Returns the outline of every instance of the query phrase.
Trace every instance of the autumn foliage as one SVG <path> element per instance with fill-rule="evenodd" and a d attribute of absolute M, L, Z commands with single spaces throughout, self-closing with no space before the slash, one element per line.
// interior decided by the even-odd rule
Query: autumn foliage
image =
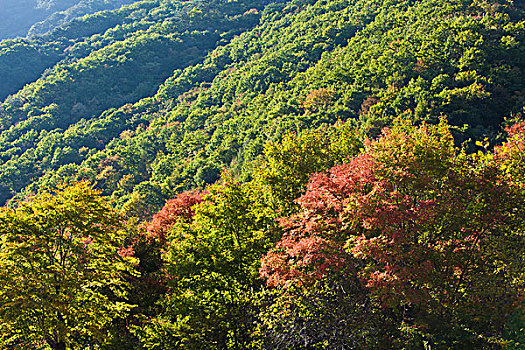
<path fill-rule="evenodd" d="M 525 123 L 508 128 L 508 141 L 490 151 L 468 154 L 456 146 L 446 123 L 416 125 L 399 119 L 391 128 L 385 128 L 379 138 L 364 140 L 350 129 L 322 130 L 291 136 L 268 146 L 265 160 L 251 182 L 241 182 L 223 173 L 222 181 L 202 191 L 186 191 L 176 196 L 148 223 L 140 225 L 117 212 L 87 182 L 33 197 L 16 209 L 0 209 L 0 280 L 10 287 L 0 291 L 0 329 L 8 345 L 47 343 L 52 349 L 96 343 L 109 348 L 123 348 L 133 342 L 149 349 L 221 348 L 339 348 L 408 349 L 435 348 L 496 349 L 520 343 L 525 275 L 524 257 L 525 199 L 522 158 L 525 136 Z"/>
<path fill-rule="evenodd" d="M 524 180 L 525 178 L 525 159 L 522 157 L 525 150 L 525 121 L 521 121 L 505 129 L 508 135 L 508 140 L 500 146 L 496 146 L 494 152 L 494 160 L 503 172 L 510 177 L 510 181 L 518 182 L 525 186 Z"/>
<path fill-rule="evenodd" d="M 207 192 L 201 191 L 186 191 L 181 193 L 174 198 L 168 201 L 164 206 L 161 211 L 154 215 L 152 220 L 147 225 L 147 232 L 152 236 L 157 238 L 163 243 L 166 239 L 167 232 L 174 224 L 180 220 L 184 222 L 190 222 L 195 213 L 193 207 L 202 201 Z"/>
<path fill-rule="evenodd" d="M 442 323 L 473 318 L 477 320 L 470 330 L 462 330 L 463 336 L 474 334 L 490 336 L 498 333 L 519 299 L 520 284 L 516 280 L 522 265 L 514 263 L 522 257 L 524 240 L 521 224 L 525 218 L 523 195 L 515 184 L 500 171 L 499 163 L 490 157 L 470 157 L 456 149 L 446 125 L 414 127 L 401 121 L 396 127 L 384 130 L 382 136 L 365 144 L 365 150 L 348 162 L 312 176 L 305 194 L 296 201 L 301 207 L 300 212 L 281 221 L 286 232 L 277 246 L 262 259 L 261 274 L 272 286 L 292 283 L 307 284 L 336 272 L 356 273 L 383 308 L 410 308 L 409 324 L 423 328 L 440 318 Z M 502 149 L 516 150 L 523 135 L 518 126 L 511 129 L 511 139 Z M 501 159 L 501 148 L 495 158 Z M 507 152 L 508 158 L 517 152 Z"/>

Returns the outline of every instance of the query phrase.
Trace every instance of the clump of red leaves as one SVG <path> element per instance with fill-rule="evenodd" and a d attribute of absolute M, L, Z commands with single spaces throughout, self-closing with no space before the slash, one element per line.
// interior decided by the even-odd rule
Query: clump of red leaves
<path fill-rule="evenodd" d="M 195 214 L 194 209 L 193 209 L 195 205 L 202 202 L 207 192 L 203 191 L 186 191 L 181 193 L 174 198 L 168 201 L 158 213 L 154 215 L 150 223 L 146 227 L 148 234 L 156 238 L 161 242 L 165 242 L 167 233 L 172 226 L 178 221 L 181 220 L 184 222 L 190 222 Z"/>
<path fill-rule="evenodd" d="M 301 284 L 321 278 L 332 271 L 356 271 L 364 284 L 386 305 L 436 303 L 443 307 L 456 303 L 459 298 L 467 299 L 464 289 L 468 286 L 472 291 L 471 302 L 475 303 L 496 294 L 506 295 L 505 287 L 482 288 L 492 280 L 484 268 L 504 256 L 491 247 L 510 229 L 517 204 L 512 202 L 510 188 L 507 183 L 500 181 L 495 167 L 491 165 L 480 168 L 454 148 L 453 140 L 445 124 L 436 126 L 400 127 L 384 130 L 381 138 L 365 143 L 365 150 L 346 164 L 334 167 L 326 172 L 313 175 L 305 194 L 296 201 L 302 209 L 298 213 L 280 221 L 287 232 L 272 250 L 262 259 L 260 272 L 270 285 L 281 285 L 295 281 Z M 524 124 L 510 128 L 512 147 L 523 149 Z"/>

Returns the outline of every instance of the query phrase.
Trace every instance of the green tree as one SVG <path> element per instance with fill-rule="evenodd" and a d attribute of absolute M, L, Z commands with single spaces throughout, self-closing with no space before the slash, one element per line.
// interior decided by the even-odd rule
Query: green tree
<path fill-rule="evenodd" d="M 260 256 L 272 245 L 271 236 L 266 233 L 275 228 L 275 221 L 261 201 L 261 197 L 249 184 L 241 184 L 227 178 L 224 184 L 210 186 L 208 195 L 198 205 L 190 199 L 196 195 L 184 194 L 169 202 L 150 224 L 152 234 L 162 237 L 160 227 L 164 225 L 167 229 L 167 244 L 165 258 L 166 270 L 170 277 L 168 281 L 169 291 L 161 302 L 165 311 L 134 330 L 143 347 L 151 349 L 224 349 L 228 348 L 243 349 L 249 346 L 253 329 L 253 316 L 249 311 L 253 291 L 262 288 L 263 282 L 258 273 Z"/>
<path fill-rule="evenodd" d="M 293 201 L 304 193 L 311 174 L 325 170 L 337 164 L 341 164 L 350 157 L 357 154 L 362 145 L 359 135 L 352 126 L 351 122 L 338 124 L 334 127 L 306 131 L 300 135 L 293 133 L 286 134 L 280 142 L 269 142 L 265 145 L 264 152 L 265 159 L 255 172 L 256 181 L 264 187 L 269 196 L 269 201 L 274 206 L 286 214 L 294 211 L 298 205 Z"/>
<path fill-rule="evenodd" d="M 42 192 L 22 203 L 16 209 L 0 208 L 0 299 L 0 339 L 4 345 L 22 348 L 41 348 L 64 349 L 70 347 L 103 342 L 105 327 L 114 319 L 125 314 L 132 307 L 121 300 L 126 294 L 125 277 L 134 274 L 133 265 L 137 260 L 129 257 L 130 252 L 121 245 L 126 235 L 125 221 L 87 182 L 81 182 L 69 187 L 63 187 L 56 191 Z"/>

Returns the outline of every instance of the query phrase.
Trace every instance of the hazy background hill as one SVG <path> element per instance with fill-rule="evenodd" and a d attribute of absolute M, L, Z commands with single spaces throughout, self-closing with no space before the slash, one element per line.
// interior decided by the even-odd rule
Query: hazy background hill
<path fill-rule="evenodd" d="M 123 5 L 134 2 L 134 0 L 26 0 L 0 0 L 0 39 L 20 37 L 45 33 L 64 23 L 68 22 L 74 18 L 99 11 L 115 9 Z"/>

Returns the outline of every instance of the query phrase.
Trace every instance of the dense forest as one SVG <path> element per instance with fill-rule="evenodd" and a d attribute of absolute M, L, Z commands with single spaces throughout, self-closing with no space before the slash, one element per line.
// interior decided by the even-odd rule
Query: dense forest
<path fill-rule="evenodd" d="M 58 10 L 60 1 L 37 2 L 54 13 L 31 24 L 24 37 L 0 41 L 0 290 L 0 342 L 8 349 L 517 349 L 525 348 L 525 118 L 525 4 L 509 0 L 197 0 L 97 1 L 72 1 Z"/>

